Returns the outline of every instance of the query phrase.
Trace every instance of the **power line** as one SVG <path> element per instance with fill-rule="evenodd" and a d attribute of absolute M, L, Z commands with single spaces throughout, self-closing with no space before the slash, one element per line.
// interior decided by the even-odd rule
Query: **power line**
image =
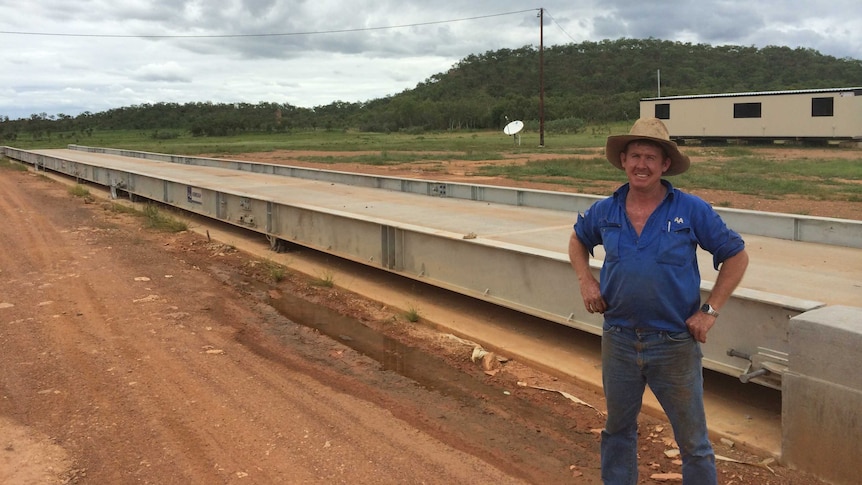
<path fill-rule="evenodd" d="M 577 40 L 568 33 L 559 23 L 559 22 L 548 13 L 547 9 L 545 9 L 545 15 L 549 17 L 554 24 L 567 36 L 575 43 L 577 43 Z"/>
<path fill-rule="evenodd" d="M 301 36 L 331 34 L 395 29 L 452 23 L 490 18 L 524 13 L 535 11 L 536 9 L 523 10 L 456 19 L 387 26 L 318 31 L 275 33 L 245 34 L 218 34 L 186 35 L 138 35 L 116 34 L 83 34 L 15 31 L 0 31 L 0 34 L 15 35 L 96 38 L 234 38 L 267 37 Z"/>

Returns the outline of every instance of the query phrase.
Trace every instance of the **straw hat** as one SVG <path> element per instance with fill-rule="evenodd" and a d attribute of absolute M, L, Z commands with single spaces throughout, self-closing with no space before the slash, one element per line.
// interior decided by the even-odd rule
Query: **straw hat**
<path fill-rule="evenodd" d="M 617 168 L 622 169 L 620 155 L 625 149 L 629 142 L 640 139 L 645 139 L 657 142 L 664 146 L 672 164 L 664 174 L 667 176 L 680 174 L 686 171 L 690 165 L 690 158 L 680 152 L 676 143 L 670 140 L 669 132 L 663 122 L 656 118 L 643 118 L 636 121 L 628 135 L 617 135 L 609 136 L 606 143 L 606 155 L 609 162 Z"/>

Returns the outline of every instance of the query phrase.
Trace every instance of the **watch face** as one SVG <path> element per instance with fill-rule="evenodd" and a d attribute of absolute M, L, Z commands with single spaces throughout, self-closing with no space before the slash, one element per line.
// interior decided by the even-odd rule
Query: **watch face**
<path fill-rule="evenodd" d="M 702 312 L 712 316 L 718 316 L 718 312 L 717 312 L 708 304 L 703 304 L 700 310 Z"/>

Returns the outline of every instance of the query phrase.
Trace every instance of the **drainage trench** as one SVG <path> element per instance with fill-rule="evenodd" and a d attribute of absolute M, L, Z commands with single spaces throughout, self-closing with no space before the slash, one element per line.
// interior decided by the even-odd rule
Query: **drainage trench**
<path fill-rule="evenodd" d="M 420 349 L 406 345 L 395 339 L 382 334 L 368 327 L 358 320 L 341 314 L 327 307 L 313 303 L 291 294 L 283 294 L 277 299 L 270 298 L 267 303 L 287 319 L 299 325 L 313 329 L 378 362 L 381 370 L 394 372 L 415 382 L 425 389 L 438 392 L 449 397 L 474 399 L 476 393 L 499 396 L 502 391 L 486 384 L 452 367 L 440 358 Z M 469 349 L 465 349 L 465 358 L 469 357 Z"/>
<path fill-rule="evenodd" d="M 395 373 L 415 383 L 421 388 L 457 402 L 458 416 L 447 414 L 447 421 L 458 428 L 458 433 L 467 433 L 464 439 L 493 449 L 505 442 L 540 451 L 543 457 L 538 461 L 549 460 L 562 450 L 584 447 L 581 438 L 593 443 L 593 437 L 582 438 L 580 433 L 567 432 L 573 424 L 563 417 L 519 394 L 530 391 L 520 388 L 507 380 L 492 383 L 487 376 L 461 370 L 432 353 L 405 344 L 371 329 L 358 320 L 343 315 L 327 307 L 310 302 L 294 295 L 283 293 L 278 299 L 270 299 L 266 302 L 281 315 L 295 324 L 312 329 L 378 362 L 381 370 Z M 473 348 L 464 345 L 464 359 L 469 361 Z M 591 420 L 596 420 L 593 427 L 599 426 L 602 420 L 597 413 Z M 429 401 L 429 412 L 434 407 Z"/>

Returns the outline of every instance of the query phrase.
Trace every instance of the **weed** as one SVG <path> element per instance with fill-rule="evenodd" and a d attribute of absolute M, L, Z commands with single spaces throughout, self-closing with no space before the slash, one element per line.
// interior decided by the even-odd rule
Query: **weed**
<path fill-rule="evenodd" d="M 410 322 L 414 323 L 419 321 L 420 317 L 420 312 L 417 308 L 412 305 L 411 304 L 405 313 L 405 318 Z"/>
<path fill-rule="evenodd" d="M 739 146 L 729 146 L 723 150 L 724 156 L 729 157 L 751 157 L 753 152 L 750 148 L 743 147 Z"/>
<path fill-rule="evenodd" d="M 104 206 L 106 210 L 109 210 L 110 212 L 126 214 L 141 216 L 143 213 L 135 208 L 130 206 L 125 205 L 116 203 L 109 203 Z"/>
<path fill-rule="evenodd" d="M 605 159 L 597 158 L 588 159 L 568 158 L 553 159 L 534 161 L 519 165 L 514 164 L 502 165 L 490 165 L 479 167 L 478 173 L 482 175 L 497 176 L 503 176 L 515 179 L 534 180 L 538 177 L 553 177 L 563 179 L 622 181 L 622 176 L 620 171 L 609 164 Z M 556 183 L 562 183 L 559 179 Z"/>
<path fill-rule="evenodd" d="M 278 283 L 285 279 L 286 273 L 286 269 L 281 265 L 271 260 L 267 260 L 264 264 L 268 277 L 274 282 Z"/>
<path fill-rule="evenodd" d="M 79 184 L 74 185 L 68 188 L 68 193 L 75 197 L 86 198 L 90 196 L 89 189 Z"/>
<path fill-rule="evenodd" d="M 332 288 L 334 285 L 334 274 L 328 270 L 324 270 L 314 282 L 314 285 L 328 288 Z"/>
<path fill-rule="evenodd" d="M 12 170 L 17 171 L 27 171 L 27 166 L 21 163 L 16 162 L 4 156 L 5 157 L 0 157 L 0 168 Z"/>
<path fill-rule="evenodd" d="M 150 204 L 145 206 L 144 213 L 147 223 L 147 227 L 164 232 L 170 232 L 174 233 L 188 230 L 188 225 L 184 222 L 176 219 L 169 215 L 162 212 L 156 205 Z"/>

